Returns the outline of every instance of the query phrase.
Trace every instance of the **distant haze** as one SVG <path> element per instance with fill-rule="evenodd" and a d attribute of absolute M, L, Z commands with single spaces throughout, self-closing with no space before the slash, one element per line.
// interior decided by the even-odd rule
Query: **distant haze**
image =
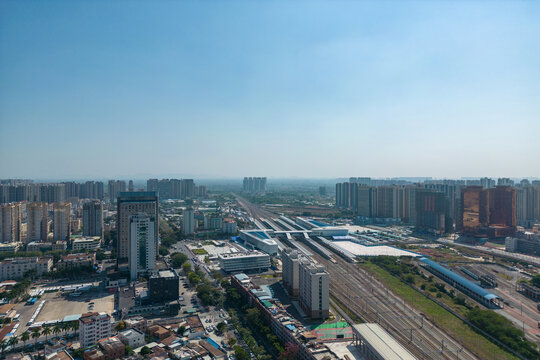
<path fill-rule="evenodd" d="M 536 1 L 394 1 L 244 1 L 238 2 L 198 1 L 51 1 L 0 1 L 0 178 L 73 179 L 173 177 L 216 178 L 255 176 L 332 179 L 351 176 L 391 177 L 424 176 L 439 178 L 481 177 L 540 177 L 540 2 Z"/>

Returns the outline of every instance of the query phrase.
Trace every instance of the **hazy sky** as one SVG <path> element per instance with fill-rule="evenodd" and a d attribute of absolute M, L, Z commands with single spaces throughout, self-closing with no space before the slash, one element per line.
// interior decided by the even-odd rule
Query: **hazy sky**
<path fill-rule="evenodd" d="M 239 1 L 39 1 L 0 1 L 0 177 L 61 178 L 84 178 L 166 176 L 214 177 L 265 176 L 273 177 L 408 176 L 459 177 L 466 176 L 540 176 L 540 1 L 375 1 Z"/>

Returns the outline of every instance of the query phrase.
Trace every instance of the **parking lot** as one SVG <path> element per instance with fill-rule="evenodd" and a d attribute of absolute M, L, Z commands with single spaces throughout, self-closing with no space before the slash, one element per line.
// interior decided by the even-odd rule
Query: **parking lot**
<path fill-rule="evenodd" d="M 62 296 L 60 292 L 45 294 L 41 300 L 46 300 L 45 306 L 37 318 L 37 322 L 43 321 L 60 320 L 69 315 L 81 314 L 88 312 L 105 312 L 112 314 L 114 310 L 114 295 L 112 294 L 102 292 L 98 293 L 88 293 L 75 298 Z"/>
<path fill-rule="evenodd" d="M 23 302 L 16 304 L 15 308 L 20 315 L 20 325 L 16 331 L 16 335 L 20 335 L 28 328 L 27 324 L 41 302 L 45 300 L 45 304 L 34 322 L 62 320 L 65 316 L 74 315 L 90 312 L 106 312 L 110 314 L 114 312 L 114 295 L 107 292 L 91 292 L 85 293 L 78 297 L 63 296 L 61 292 L 44 293 L 38 301 L 33 305 L 27 305 Z"/>

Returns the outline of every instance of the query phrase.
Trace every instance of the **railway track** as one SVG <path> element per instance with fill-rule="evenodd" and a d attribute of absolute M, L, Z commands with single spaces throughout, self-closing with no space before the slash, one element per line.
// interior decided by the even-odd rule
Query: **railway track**
<path fill-rule="evenodd" d="M 330 293 L 352 312 L 367 322 L 375 322 L 380 324 L 412 353 L 420 359 L 452 359 L 477 360 L 477 357 L 461 346 L 457 340 L 451 338 L 422 315 L 408 305 L 401 299 L 387 289 L 367 272 L 339 258 L 335 264 L 325 259 L 318 254 L 314 254 L 314 258 L 326 267 L 333 279 L 330 283 Z"/>

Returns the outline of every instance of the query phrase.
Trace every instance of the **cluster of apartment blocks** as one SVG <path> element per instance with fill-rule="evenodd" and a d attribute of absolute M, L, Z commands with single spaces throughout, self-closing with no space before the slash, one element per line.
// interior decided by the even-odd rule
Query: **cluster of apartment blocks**
<path fill-rule="evenodd" d="M 243 182 L 243 191 L 249 192 L 252 193 L 262 193 L 266 192 L 267 181 L 267 177 L 244 177 Z"/>
<path fill-rule="evenodd" d="M 500 187 L 510 188 L 511 195 L 516 199 L 514 204 L 505 204 L 506 209 L 500 211 L 514 212 L 517 225 L 529 227 L 536 222 L 540 221 L 540 181 L 534 181 L 522 180 L 518 185 L 508 178 L 502 178 L 497 181 L 487 178 L 483 178 L 479 180 L 425 180 L 421 183 L 414 184 L 401 180 L 374 180 L 370 178 L 350 178 L 348 182 L 336 184 L 336 207 L 351 210 L 360 218 L 393 221 L 399 221 L 439 232 L 452 230 L 455 224 L 459 230 L 463 224 L 463 193 L 469 191 L 471 187 L 476 186 L 492 192 L 497 196 L 495 188 Z M 506 220 L 505 226 L 513 227 L 512 221 Z M 492 223 L 501 223 L 499 218 Z"/>
<path fill-rule="evenodd" d="M 263 320 L 270 328 L 273 333 L 279 338 L 282 343 L 292 345 L 299 349 L 295 359 L 306 360 L 326 359 L 331 360 L 340 358 L 323 343 L 313 338 L 311 332 L 307 329 L 297 320 L 292 317 L 279 302 L 272 299 L 267 299 L 266 293 L 259 291 L 256 287 L 245 274 L 238 274 L 231 277 L 231 283 L 239 292 L 246 303 L 259 309 Z M 262 297 L 257 295 L 263 295 Z"/>
<path fill-rule="evenodd" d="M 148 179 L 146 189 L 148 191 L 156 191 L 161 199 L 182 199 L 198 197 L 206 197 L 206 187 L 201 185 L 200 186 L 196 186 L 193 179 Z"/>
<path fill-rule="evenodd" d="M 74 214 L 72 214 L 72 204 L 68 202 L 60 202 L 52 204 L 52 220 L 49 216 L 49 204 L 45 202 L 32 202 L 28 203 L 17 202 L 13 203 L 0 204 L 0 243 L 18 243 L 22 242 L 28 244 L 34 242 L 47 242 L 51 223 L 52 223 L 53 236 L 52 240 L 55 242 L 70 241 Z M 84 201 L 82 208 L 83 228 L 83 235 L 91 237 L 96 236 L 103 237 L 103 205 L 101 201 L 97 200 Z M 25 226 L 23 226 L 23 217 L 26 219 Z"/>
<path fill-rule="evenodd" d="M 322 265 L 315 263 L 312 259 L 294 249 L 286 248 L 281 253 L 283 280 L 283 284 L 293 298 L 298 298 L 300 305 L 309 317 L 326 319 L 329 315 L 329 274 Z"/>

